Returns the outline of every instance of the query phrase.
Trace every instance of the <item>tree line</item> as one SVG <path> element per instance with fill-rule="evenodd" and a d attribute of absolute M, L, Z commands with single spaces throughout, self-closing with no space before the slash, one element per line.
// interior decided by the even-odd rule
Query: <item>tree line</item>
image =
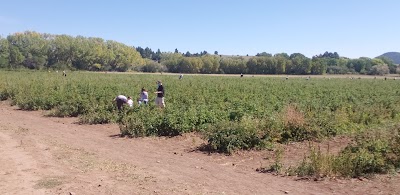
<path fill-rule="evenodd" d="M 144 63 L 144 59 L 140 55 L 135 49 L 126 45 L 113 41 L 105 41 L 100 38 L 88 38 L 80 36 L 74 37 L 66 35 L 59 35 L 43 34 L 35 32 L 27 31 L 23 33 L 15 33 L 4 38 L 0 38 L 0 67 L 14 69 L 24 67 L 32 69 L 46 69 L 44 68 L 61 69 L 90 70 L 102 70 L 127 71 Z"/>
<path fill-rule="evenodd" d="M 192 73 L 217 74 L 301 74 L 305 75 L 312 74 L 318 75 L 323 74 L 343 74 L 354 73 L 379 75 L 377 74 L 400 73 L 400 68 L 387 58 L 381 57 L 372 59 L 363 57 L 356 59 L 351 59 L 339 56 L 336 52 L 327 52 L 309 58 L 300 53 L 287 54 L 279 53 L 274 55 L 264 52 L 259 53 L 255 56 L 220 56 L 216 50 L 213 55 L 205 51 L 199 53 L 181 52 L 177 49 L 173 52 L 154 51 L 147 47 L 132 47 L 113 41 L 90 37 L 61 35 L 54 35 L 28 31 L 21 33 L 14 33 L 4 38 L 0 36 L 0 68 L 14 69 L 18 68 L 43 69 L 65 69 L 99 71 L 132 71 L 155 72 Z"/>

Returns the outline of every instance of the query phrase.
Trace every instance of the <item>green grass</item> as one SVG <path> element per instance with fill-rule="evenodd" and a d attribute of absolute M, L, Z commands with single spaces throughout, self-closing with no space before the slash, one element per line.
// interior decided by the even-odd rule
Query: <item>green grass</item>
<path fill-rule="evenodd" d="M 31 71 L 0 71 L 0 100 L 7 100 L 24 110 L 50 110 L 50 116 L 79 116 L 82 123 L 98 124 L 105 123 L 119 123 L 122 135 L 139 136 L 173 136 L 195 131 L 203 134 L 208 143 L 209 148 L 215 151 L 229 153 L 238 149 L 253 149 L 262 148 L 276 142 L 284 143 L 294 141 L 312 140 L 344 134 L 361 132 L 367 127 L 384 123 L 395 123 L 400 121 L 400 89 L 398 80 L 350 79 L 311 79 L 293 78 L 286 80 L 279 78 L 246 77 L 242 78 L 236 77 L 196 76 L 186 75 L 182 81 L 175 75 L 137 74 L 120 74 L 80 72 L 70 72 L 67 77 L 62 77 L 62 73 Z M 123 94 L 137 98 L 142 87 L 148 88 L 150 96 L 150 105 L 126 109 L 122 113 L 118 112 L 112 102 L 116 95 Z M 165 88 L 166 109 L 161 110 L 154 105 L 156 80 L 162 80 Z"/>
<path fill-rule="evenodd" d="M 285 172 L 291 175 L 321 177 L 367 177 L 374 174 L 383 174 L 391 172 L 394 172 L 400 168 L 400 126 L 395 126 L 393 127 L 376 129 L 364 132 L 355 137 L 355 142 L 343 149 L 339 154 L 335 155 L 322 151 L 318 148 L 310 147 L 309 153 L 298 166 L 290 168 Z"/>

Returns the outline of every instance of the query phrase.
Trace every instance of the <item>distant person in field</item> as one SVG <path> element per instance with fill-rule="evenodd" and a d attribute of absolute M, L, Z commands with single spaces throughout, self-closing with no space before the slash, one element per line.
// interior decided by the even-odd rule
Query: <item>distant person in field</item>
<path fill-rule="evenodd" d="M 127 104 L 130 106 L 128 107 L 133 107 L 133 101 L 131 97 L 129 95 L 127 102 Z"/>
<path fill-rule="evenodd" d="M 147 105 L 148 103 L 148 94 L 147 90 L 143 87 L 141 90 L 140 97 L 139 101 L 144 104 Z"/>
<path fill-rule="evenodd" d="M 179 80 L 183 79 L 183 74 L 180 74 L 179 79 Z"/>
<path fill-rule="evenodd" d="M 66 77 L 67 75 L 65 69 L 63 72 L 63 76 Z"/>
<path fill-rule="evenodd" d="M 155 100 L 156 105 L 160 107 L 160 108 L 164 108 L 165 106 L 164 95 L 165 93 L 163 85 L 161 81 L 157 81 L 157 85 L 158 87 L 156 92 L 153 92 L 157 94 L 156 101 Z"/>
<path fill-rule="evenodd" d="M 243 77 L 243 73 L 241 73 L 240 77 Z"/>
<path fill-rule="evenodd" d="M 118 110 L 121 111 L 123 107 L 123 105 L 128 103 L 128 98 L 126 96 L 122 95 L 118 95 L 114 100 L 116 102 Z"/>

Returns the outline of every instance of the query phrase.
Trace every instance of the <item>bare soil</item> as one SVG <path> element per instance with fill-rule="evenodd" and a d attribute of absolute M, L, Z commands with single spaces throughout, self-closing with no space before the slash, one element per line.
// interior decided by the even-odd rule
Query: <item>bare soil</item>
<path fill-rule="evenodd" d="M 0 194 L 400 194 L 400 179 L 398 175 L 380 175 L 370 179 L 328 179 L 316 181 L 256 172 L 257 168 L 269 166 L 273 159 L 273 151 L 261 151 L 239 152 L 229 156 L 222 154 L 208 153 L 197 150 L 204 142 L 197 134 L 190 134 L 169 138 L 160 137 L 134 138 L 119 137 L 119 127 L 115 124 L 103 125 L 79 125 L 76 118 L 53 118 L 45 117 L 43 111 L 22 111 L 10 106 L 8 102 L 0 102 Z M 284 149 L 284 164 L 294 164 L 301 159 L 307 151 L 308 143 L 281 145 Z M 322 148 L 326 149 L 329 141 L 329 147 L 332 152 L 337 151 L 352 140 L 340 137 L 320 144 Z"/>

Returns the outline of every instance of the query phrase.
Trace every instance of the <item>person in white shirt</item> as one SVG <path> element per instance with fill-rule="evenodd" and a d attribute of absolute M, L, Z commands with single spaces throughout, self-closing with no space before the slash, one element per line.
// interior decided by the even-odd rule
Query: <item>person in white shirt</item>
<path fill-rule="evenodd" d="M 130 106 L 128 107 L 133 107 L 133 101 L 131 97 L 128 97 L 127 104 Z"/>

